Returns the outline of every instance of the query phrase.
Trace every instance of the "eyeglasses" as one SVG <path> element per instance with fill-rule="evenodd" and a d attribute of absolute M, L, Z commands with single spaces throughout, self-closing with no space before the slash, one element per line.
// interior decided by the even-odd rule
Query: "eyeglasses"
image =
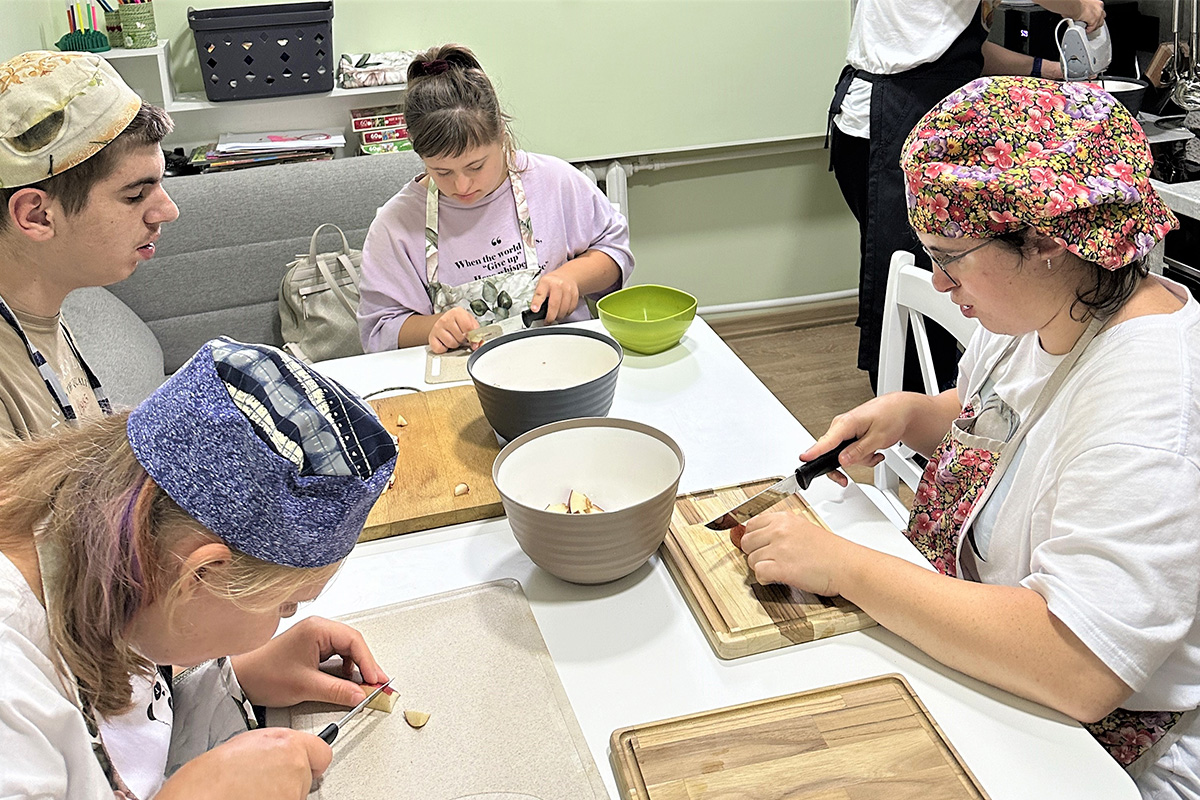
<path fill-rule="evenodd" d="M 939 259 L 930 252 L 930 250 L 922 245 L 922 249 L 934 265 L 941 270 L 948 280 L 956 287 L 960 286 L 959 282 L 949 274 L 946 268 L 949 265 L 995 242 L 995 239 L 989 239 L 981 244 L 948 258 Z"/>

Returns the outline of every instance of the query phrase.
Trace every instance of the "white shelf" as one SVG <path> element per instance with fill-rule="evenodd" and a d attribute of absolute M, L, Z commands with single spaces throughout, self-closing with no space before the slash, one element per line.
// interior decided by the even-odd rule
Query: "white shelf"
<path fill-rule="evenodd" d="M 164 145 L 189 147 L 215 141 L 220 133 L 233 131 L 282 130 L 305 128 L 345 129 L 348 145 L 346 150 L 353 154 L 357 139 L 349 128 L 349 108 L 370 105 L 388 105 L 398 101 L 407 87 L 403 84 L 349 89 L 336 88 L 327 92 L 215 102 L 208 100 L 204 92 L 177 92 L 170 71 L 170 40 L 163 39 L 155 47 L 131 49 L 118 48 L 102 54 L 134 89 L 151 103 L 159 104 L 176 119 L 176 130 Z"/>
<path fill-rule="evenodd" d="M 168 49 L 168 41 L 164 39 L 160 41 L 155 47 L 141 48 L 114 48 L 109 51 L 97 54 L 108 60 L 134 58 L 139 57 L 157 57 L 161 56 L 165 57 Z"/>
<path fill-rule="evenodd" d="M 403 84 L 350 89 L 334 88 L 331 92 L 314 93 L 266 98 L 256 98 L 245 100 L 232 100 L 217 102 L 209 101 L 204 92 L 177 93 L 165 109 L 172 113 L 228 108 L 232 104 L 248 102 L 273 104 L 304 100 L 309 101 L 327 98 L 339 98 L 371 95 L 385 93 L 402 93 L 406 88 Z"/>

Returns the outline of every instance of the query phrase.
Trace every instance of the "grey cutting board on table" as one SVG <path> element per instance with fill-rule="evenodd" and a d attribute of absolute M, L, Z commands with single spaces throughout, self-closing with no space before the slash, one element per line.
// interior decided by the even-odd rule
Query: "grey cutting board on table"
<path fill-rule="evenodd" d="M 392 680 L 398 695 L 392 713 L 366 710 L 343 728 L 333 746 L 333 762 L 312 796 L 322 798 L 456 800 L 460 798 L 525 797 L 540 800 L 584 800 L 608 796 L 519 582 L 506 579 L 340 617 L 360 631 Z M 344 714 L 345 708 L 308 702 L 289 709 L 270 710 L 268 722 L 315 733 Z M 403 720 L 403 708 L 428 712 L 431 718 L 423 728 L 413 729 Z"/>

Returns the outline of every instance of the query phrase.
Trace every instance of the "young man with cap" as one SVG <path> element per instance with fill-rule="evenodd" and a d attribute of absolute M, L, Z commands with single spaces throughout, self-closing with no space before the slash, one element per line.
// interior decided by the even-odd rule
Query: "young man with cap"
<path fill-rule="evenodd" d="M 59 314 L 64 298 L 76 288 L 114 284 L 131 274 L 142 261 L 152 257 L 161 224 L 176 219 L 179 212 L 162 187 L 164 160 L 159 144 L 173 125 L 163 110 L 143 103 L 103 58 L 89 54 L 34 51 L 0 64 L 0 397 L 0 441 L 29 438 L 68 422 L 107 413 L 110 405 L 98 378 L 83 360 Z"/>
<path fill-rule="evenodd" d="M 272 639 L 280 621 L 317 596 L 352 549 L 371 508 L 392 477 L 397 455 L 395 443 L 367 405 L 342 387 L 273 347 L 213 339 L 136 409 L 60 427 L 54 435 L 8 445 L 0 462 L 0 754 L 0 797 L 77 798 L 302 798 L 331 761 L 330 747 L 313 734 L 283 729 L 257 729 L 249 705 L 286 706 L 309 700 L 352 706 L 366 697 L 362 686 L 317 668 L 334 654 L 371 684 L 388 680 L 360 633 L 339 623 L 310 616 Z M 171 687 L 140 698 L 130 687 L 165 673 Z"/>

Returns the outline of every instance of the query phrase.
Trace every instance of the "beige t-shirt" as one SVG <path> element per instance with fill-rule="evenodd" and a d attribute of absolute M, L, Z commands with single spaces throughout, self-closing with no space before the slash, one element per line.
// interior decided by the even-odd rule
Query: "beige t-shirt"
<path fill-rule="evenodd" d="M 48 432 L 65 421 L 64 415 L 47 387 L 16 330 L 0 318 L 0 443 L 14 438 L 25 439 Z M 101 416 L 102 411 L 84 370 L 67 343 L 57 315 L 53 317 L 41 317 L 13 311 L 30 341 L 43 355 L 58 377 L 78 418 L 83 419 Z"/>

